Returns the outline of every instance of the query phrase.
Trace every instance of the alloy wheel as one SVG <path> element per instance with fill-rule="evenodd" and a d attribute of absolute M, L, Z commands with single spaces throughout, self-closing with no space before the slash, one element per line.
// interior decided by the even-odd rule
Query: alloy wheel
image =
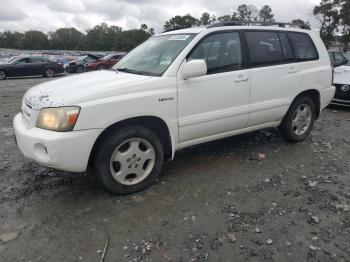
<path fill-rule="evenodd" d="M 110 160 L 110 170 L 112 175 L 115 180 L 121 184 L 126 185 L 134 185 L 139 183 L 145 179 L 152 171 L 155 164 L 155 150 L 153 146 L 149 142 L 144 139 L 138 138 L 133 138 L 125 141 L 120 144 L 114 151 Z"/>
<path fill-rule="evenodd" d="M 296 135 L 301 136 L 305 134 L 309 128 L 311 124 L 312 120 L 312 112 L 311 107 L 307 104 L 300 104 L 302 105 L 298 106 L 293 115 L 292 122 L 292 127 L 293 131 Z"/>

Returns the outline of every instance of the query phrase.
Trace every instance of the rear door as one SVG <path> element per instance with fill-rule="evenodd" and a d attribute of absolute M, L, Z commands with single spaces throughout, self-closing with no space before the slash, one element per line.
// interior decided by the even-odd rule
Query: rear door
<path fill-rule="evenodd" d="M 250 100 L 251 106 L 251 111 L 249 119 L 248 126 L 257 126 L 280 121 L 283 117 L 289 106 L 291 97 L 300 86 L 301 82 L 300 68 L 298 63 L 296 63 L 290 43 L 287 36 L 284 32 L 272 31 L 262 31 L 246 31 L 245 34 L 251 78 L 251 96 Z"/>
<path fill-rule="evenodd" d="M 45 67 L 46 63 L 39 57 L 31 57 L 30 59 L 29 57 L 28 71 L 28 75 L 42 75 L 44 72 Z"/>
<path fill-rule="evenodd" d="M 202 142 L 211 140 L 229 135 L 232 131 L 245 128 L 247 124 L 249 113 L 250 81 L 248 73 L 244 66 L 240 32 L 217 32 L 203 38 L 190 53 L 184 63 L 193 59 L 201 59 L 205 61 L 207 65 L 207 75 L 183 80 L 179 78 L 178 85 L 178 113 L 179 139 L 181 143 L 194 144 L 198 141 Z"/>

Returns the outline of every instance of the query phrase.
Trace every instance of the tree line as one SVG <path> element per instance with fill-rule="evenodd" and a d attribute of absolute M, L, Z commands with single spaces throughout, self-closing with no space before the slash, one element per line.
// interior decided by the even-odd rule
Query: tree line
<path fill-rule="evenodd" d="M 340 40 L 344 52 L 347 52 L 350 41 L 350 0 L 321 0 L 320 4 L 316 6 L 313 11 L 316 17 L 319 21 L 321 25 L 320 30 L 320 35 L 325 44 L 327 48 L 330 47 L 331 43 L 334 39 L 335 34 L 339 33 L 341 35 Z"/>
<path fill-rule="evenodd" d="M 107 51 L 113 50 L 118 51 L 129 51 L 155 33 L 153 28 L 149 28 L 146 24 L 142 24 L 139 29 L 125 30 L 117 26 L 109 26 L 105 22 L 84 32 L 82 32 L 74 28 L 61 28 L 47 34 L 40 31 L 32 30 L 23 33 L 10 31 L 0 32 L 0 48 L 5 48 L 35 50 L 84 50 Z M 347 47 L 350 41 L 350 0 L 321 0 L 320 4 L 313 9 L 314 14 L 321 24 L 320 35 L 328 48 L 333 40 L 336 33 L 339 32 L 343 35 L 340 39 L 344 51 L 347 51 Z M 253 5 L 241 4 L 232 14 L 216 17 L 214 14 L 204 13 L 198 18 L 194 17 L 189 14 L 182 16 L 178 15 L 171 18 L 164 23 L 164 30 L 172 30 L 182 28 L 187 28 L 197 26 L 203 26 L 220 21 L 237 21 L 274 22 L 274 14 L 272 8 L 268 5 L 264 5 L 259 9 Z M 290 22 L 293 23 L 310 27 L 310 23 L 297 18 Z"/>
<path fill-rule="evenodd" d="M 140 29 L 124 30 L 120 27 L 116 26 L 109 26 L 105 23 L 96 26 L 84 33 L 74 28 L 60 28 L 53 32 L 46 34 L 40 31 L 34 30 L 27 31 L 23 33 L 7 31 L 0 33 L 0 48 L 4 48 L 30 50 L 83 50 L 106 51 L 114 50 L 117 51 L 129 51 L 142 42 L 154 34 L 154 29 L 149 27 L 145 24 L 141 25 Z"/>

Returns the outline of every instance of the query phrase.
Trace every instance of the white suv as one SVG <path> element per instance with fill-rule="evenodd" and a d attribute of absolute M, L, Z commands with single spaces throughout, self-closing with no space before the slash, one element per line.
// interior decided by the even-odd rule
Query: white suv
<path fill-rule="evenodd" d="M 166 32 L 150 38 L 127 55 L 110 71 L 98 71 L 48 82 L 29 89 L 23 98 L 22 111 L 14 117 L 14 128 L 18 146 L 25 156 L 46 166 L 73 172 L 84 172 L 90 163 L 98 179 L 104 187 L 112 193 L 125 194 L 136 192 L 146 188 L 156 181 L 165 159 L 172 159 L 176 150 L 202 143 L 264 128 L 279 127 L 284 137 L 291 142 L 303 141 L 311 130 L 322 109 L 329 104 L 334 95 L 335 89 L 332 85 L 332 69 L 326 47 L 314 31 L 274 26 L 237 26 L 221 23 L 205 28 L 195 28 Z"/>

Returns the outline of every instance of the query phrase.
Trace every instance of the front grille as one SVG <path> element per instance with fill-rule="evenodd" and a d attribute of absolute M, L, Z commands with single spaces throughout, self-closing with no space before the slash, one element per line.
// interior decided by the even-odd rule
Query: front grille
<path fill-rule="evenodd" d="M 350 88 L 349 90 L 345 92 L 341 90 L 341 87 L 344 85 L 336 84 L 335 83 L 336 90 L 334 98 L 337 99 L 350 100 Z"/>

